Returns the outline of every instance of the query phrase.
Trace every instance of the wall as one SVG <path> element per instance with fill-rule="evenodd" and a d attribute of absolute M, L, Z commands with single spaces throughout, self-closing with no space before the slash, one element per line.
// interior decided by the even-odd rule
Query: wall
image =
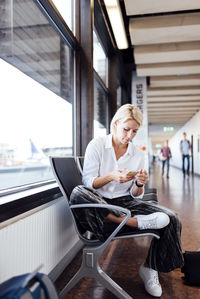
<path fill-rule="evenodd" d="M 80 249 L 82 245 L 78 239 L 78 237 L 72 222 L 71 216 L 67 208 L 64 198 L 60 198 L 41 207 L 37 208 L 3 223 L 0 224 L 0 282 L 2 282 L 10 277 L 24 273 L 31 272 L 41 264 L 44 265 L 40 271 L 47 274 L 52 273 L 51 278 L 55 280 Z M 54 271 L 56 266 L 60 265 L 58 270 Z"/>
<path fill-rule="evenodd" d="M 173 165 L 179 168 L 182 168 L 182 158 L 180 152 L 180 142 L 183 138 L 183 132 L 187 132 L 187 137 L 191 142 L 191 137 L 193 134 L 193 149 L 194 169 L 194 173 L 200 175 L 200 152 L 198 152 L 198 139 L 200 139 L 200 110 L 196 115 L 181 128 L 169 141 L 169 145 L 172 151 L 172 156 L 171 165 Z"/>

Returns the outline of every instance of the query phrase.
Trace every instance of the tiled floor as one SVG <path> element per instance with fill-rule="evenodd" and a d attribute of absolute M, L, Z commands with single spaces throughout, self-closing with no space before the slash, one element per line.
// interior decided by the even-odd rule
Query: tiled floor
<path fill-rule="evenodd" d="M 161 176 L 161 169 L 159 163 L 152 166 L 149 183 L 149 187 L 155 187 L 158 191 L 159 204 L 169 207 L 177 212 L 182 222 L 183 227 L 182 232 L 182 245 L 183 251 L 188 250 L 194 251 L 200 248 L 200 177 L 196 176 L 188 179 L 184 179 L 180 170 L 171 167 L 169 179 Z M 135 299 L 153 298 L 145 292 L 142 282 L 138 274 L 138 270 L 140 265 L 144 260 L 149 247 L 150 239 L 147 237 L 143 238 L 138 238 L 115 241 L 107 247 L 102 256 L 100 262 L 104 271 Z M 181 271 L 178 269 L 170 273 L 160 273 L 159 275 L 161 284 L 163 289 L 162 299 L 187 299 L 191 298 L 195 299 L 200 298 L 200 287 L 187 286 L 183 284 Z M 67 294 L 62 298 L 85 298 L 114 299 L 116 297 L 99 284 L 90 278 L 86 278 L 79 283 Z M 63 273 L 57 281 L 56 284 L 60 291 L 64 285 L 77 270 L 81 262 L 81 253 Z"/>

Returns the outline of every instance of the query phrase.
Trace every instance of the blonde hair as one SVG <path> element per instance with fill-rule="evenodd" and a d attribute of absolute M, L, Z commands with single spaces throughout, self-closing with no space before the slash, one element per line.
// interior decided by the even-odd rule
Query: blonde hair
<path fill-rule="evenodd" d="M 131 104 L 126 104 L 122 106 L 117 110 L 117 111 L 113 117 L 110 125 L 110 129 L 113 134 L 115 126 L 116 121 L 125 122 L 128 120 L 135 120 L 138 124 L 140 127 L 142 124 L 143 116 L 141 111 L 138 107 Z"/>

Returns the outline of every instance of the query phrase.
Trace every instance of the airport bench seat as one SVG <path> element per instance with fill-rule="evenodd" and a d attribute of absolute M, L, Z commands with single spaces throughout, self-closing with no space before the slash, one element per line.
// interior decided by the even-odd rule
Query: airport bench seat
<path fill-rule="evenodd" d="M 83 248 L 82 263 L 80 268 L 71 280 L 67 284 L 60 293 L 61 297 L 72 289 L 83 277 L 88 276 L 93 278 L 100 282 L 103 286 L 109 290 L 119 298 L 133 298 L 115 282 L 102 270 L 98 262 L 99 258 L 108 244 L 112 241 L 117 239 L 150 236 L 155 237 L 159 239 L 159 232 L 156 230 L 137 230 L 139 229 L 132 230 L 130 229 L 122 230 L 126 222 L 131 216 L 130 211 L 124 208 L 115 205 L 99 204 L 82 204 L 70 205 L 69 200 L 73 188 L 81 184 L 81 175 L 78 169 L 75 157 L 50 157 L 51 166 L 57 182 L 69 208 L 73 221 L 77 233 L 84 246 Z M 110 231 L 105 241 L 103 242 L 95 238 L 86 232 L 85 232 L 80 228 L 80 224 L 74 216 L 73 209 L 84 208 L 97 208 L 99 209 L 104 208 L 113 209 L 122 212 L 126 215 L 123 221 L 119 224 L 109 223 L 105 225 L 109 227 Z"/>

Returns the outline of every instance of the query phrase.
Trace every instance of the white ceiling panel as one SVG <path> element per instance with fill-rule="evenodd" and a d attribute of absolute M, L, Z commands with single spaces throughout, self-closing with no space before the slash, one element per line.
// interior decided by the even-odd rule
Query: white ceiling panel
<path fill-rule="evenodd" d="M 160 118 L 167 117 L 165 116 L 169 117 L 169 111 L 167 111 L 163 110 L 162 112 L 161 110 L 158 116 L 158 113 L 154 112 L 149 112 L 148 117 L 158 117 L 159 115 Z M 182 114 L 177 117 L 180 118 L 181 116 L 185 116 L 190 118 L 193 114 L 193 112 L 188 113 L 188 111 L 183 111 L 180 113 Z M 170 116 L 174 118 L 176 116 L 177 112 L 175 111 L 171 111 L 170 114 Z"/>
<path fill-rule="evenodd" d="M 134 51 L 135 63 L 138 64 L 156 63 L 169 62 L 195 61 L 196 61 L 200 60 L 200 41 L 196 41 L 198 42 L 177 43 L 161 44 L 152 45 L 136 46 L 134 47 Z"/>
<path fill-rule="evenodd" d="M 200 7 L 199 0 L 158 0 L 126 0 L 124 1 L 127 15 L 133 15 L 148 14 L 164 12 L 182 11 L 187 10 L 199 9 Z"/>
<path fill-rule="evenodd" d="M 181 75 L 196 74 L 200 74 L 200 61 L 195 61 L 197 62 L 185 62 L 167 63 L 147 64 L 138 64 L 136 68 L 137 75 L 140 76 L 157 76 L 176 75 Z"/>
<path fill-rule="evenodd" d="M 142 18 L 130 18 L 129 29 L 132 45 L 144 45 L 149 44 L 168 43 L 172 42 L 172 43 L 192 41 L 200 41 L 200 13 L 189 13 L 187 14 L 176 14 L 159 16 Z"/>
<path fill-rule="evenodd" d="M 180 76 L 170 76 L 156 77 L 158 76 L 152 77 L 150 79 L 150 86 L 153 87 L 171 87 L 171 88 L 179 86 L 182 87 L 188 86 L 193 87 L 195 86 L 200 87 L 200 74 L 196 75 Z"/>
<path fill-rule="evenodd" d="M 167 108 L 173 108 L 180 107 L 180 103 L 176 102 L 148 102 L 148 109 L 151 108 L 157 108 L 161 107 L 169 109 Z M 184 108 L 182 107 L 187 107 L 195 109 L 199 109 L 200 107 L 200 101 L 184 101 L 186 102 L 181 102 L 181 107 Z"/>
<path fill-rule="evenodd" d="M 169 107 L 165 110 L 172 111 L 178 111 L 182 112 L 180 111 L 196 112 L 198 111 L 198 109 L 194 107 L 182 107 L 182 105 L 175 108 L 173 107 Z M 148 110 L 150 112 L 155 111 L 159 112 L 157 111 L 161 111 L 164 109 L 161 107 L 149 107 Z"/>
<path fill-rule="evenodd" d="M 147 90 L 147 97 L 152 97 L 167 96 L 184 95 L 200 95 L 200 86 L 199 88 L 188 86 L 190 87 L 181 87 L 183 88 L 177 87 L 167 87 L 153 88 L 149 87 Z"/>
<path fill-rule="evenodd" d="M 173 96 L 151 97 L 148 96 L 148 100 L 149 104 L 151 102 L 177 102 L 175 103 L 179 102 L 183 102 L 187 101 L 188 102 L 195 101 L 199 101 L 199 105 L 200 103 L 200 95 L 192 95 L 188 96 Z"/>

